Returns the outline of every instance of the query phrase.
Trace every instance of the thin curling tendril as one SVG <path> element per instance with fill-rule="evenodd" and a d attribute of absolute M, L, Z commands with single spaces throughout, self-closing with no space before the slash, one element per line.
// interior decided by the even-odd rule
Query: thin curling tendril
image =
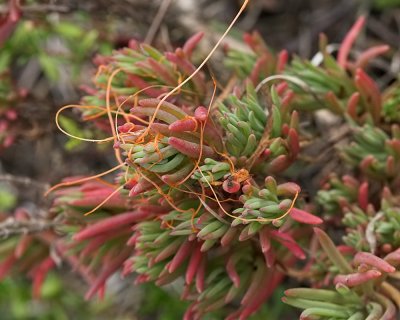
<path fill-rule="evenodd" d="M 144 139 L 150 130 L 151 126 L 154 122 L 156 118 L 158 111 L 163 103 L 171 96 L 193 78 L 203 67 L 208 61 L 214 53 L 233 26 L 244 10 L 247 6 L 250 0 L 245 0 L 240 9 L 228 27 L 222 35 L 206 57 L 193 73 L 177 86 L 162 98 L 158 104 L 152 117 L 150 120 L 149 126 L 146 129 L 138 139 L 139 141 Z"/>
<path fill-rule="evenodd" d="M 160 195 L 162 195 L 167 202 L 176 210 L 179 212 L 184 213 L 189 212 L 187 211 L 192 210 L 194 209 L 184 210 L 176 206 L 176 204 L 170 199 L 171 197 L 166 194 L 162 191 L 161 187 L 159 186 L 153 181 L 144 174 L 142 173 L 140 169 L 136 166 L 136 170 L 138 174 L 154 186 Z"/>
<path fill-rule="evenodd" d="M 157 113 L 163 103 L 171 96 L 178 91 L 198 73 L 209 60 L 238 19 L 248 4 L 250 0 L 245 0 L 238 12 L 228 27 L 209 53 L 202 62 L 191 75 L 181 82 L 160 100 L 152 117 L 149 122 L 147 127 L 142 134 L 138 137 L 138 141 L 144 141 L 144 137 L 149 133 L 152 123 L 154 123 Z M 116 124 L 114 124 L 110 102 L 111 87 L 112 81 L 116 74 L 122 70 L 120 68 L 113 71 L 108 80 L 106 90 L 106 109 L 112 133 L 112 137 L 101 139 L 88 139 L 77 137 L 75 137 L 62 129 L 58 122 L 59 113 L 71 106 L 67 106 L 59 110 L 56 115 L 56 120 L 57 126 L 62 132 L 71 137 L 91 142 L 105 142 L 114 140 L 115 144 L 118 140 Z M 70 182 L 60 183 L 49 189 L 46 193 L 47 194 L 59 187 L 72 185 L 97 178 L 112 172 L 125 165 L 121 158 L 121 155 L 119 149 L 115 149 L 115 155 L 119 163 L 117 166 L 100 174 Z M 169 204 L 179 211 L 183 211 L 181 209 L 176 207 L 174 203 L 164 194 L 159 186 L 148 178 L 137 169 L 137 173 L 154 185 L 157 190 L 165 197 Z M 91 213 L 98 209 L 124 186 L 120 186 L 105 200 L 93 210 L 85 214 L 86 215 Z M 103 70 L 107 70 L 107 66 L 100 65 L 95 77 L 95 79 L 100 76 L 100 74 Z M 215 192 L 212 188 L 212 190 L 220 207 L 222 205 L 216 196 Z M 201 170 L 200 168 L 200 173 L 204 176 Z"/>
<path fill-rule="evenodd" d="M 88 142 L 92 142 L 101 143 L 115 140 L 113 136 L 102 139 L 97 139 L 85 138 L 73 135 L 61 127 L 59 120 L 62 112 L 67 109 L 98 109 L 103 111 L 95 115 L 90 116 L 85 118 L 84 120 L 90 120 L 107 113 L 106 109 L 99 106 L 79 105 L 66 105 L 58 110 L 55 116 L 55 122 L 58 129 L 63 133 L 69 137 L 82 141 Z M 124 112 L 118 112 L 111 109 L 111 113 L 119 113 L 124 116 L 128 116 L 133 117 L 137 120 L 145 124 L 148 124 L 148 122 L 138 117 L 128 114 Z"/>
<path fill-rule="evenodd" d="M 296 201 L 300 191 L 296 191 L 295 195 L 288 210 L 279 217 L 273 219 L 269 218 L 260 218 L 248 219 L 235 216 L 227 212 L 223 207 L 220 202 L 214 189 L 210 183 L 208 181 L 204 175 L 201 169 L 199 167 L 199 172 L 203 177 L 210 188 L 214 196 L 216 201 L 223 212 L 228 216 L 235 219 L 239 219 L 239 220 L 247 223 L 250 222 L 271 222 L 278 221 L 282 219 L 290 213 L 294 206 Z"/>
<path fill-rule="evenodd" d="M 257 85 L 255 89 L 256 93 L 265 85 L 270 82 L 276 80 L 283 80 L 288 81 L 294 84 L 300 88 L 303 91 L 310 94 L 315 100 L 316 101 L 322 104 L 324 102 L 320 100 L 317 95 L 310 87 L 308 84 L 299 78 L 294 76 L 284 75 L 273 75 L 264 79 Z"/>
<path fill-rule="evenodd" d="M 209 116 L 211 106 L 216 93 L 216 82 L 213 76 L 212 78 L 214 86 L 212 97 L 211 97 L 209 105 L 207 109 L 207 116 L 205 121 L 200 124 L 200 150 L 198 158 L 196 161 L 195 165 L 191 172 L 183 179 L 177 184 L 181 184 L 188 180 L 190 177 L 195 171 L 199 166 L 201 159 L 203 151 L 204 137 L 204 131 L 207 120 Z"/>
<path fill-rule="evenodd" d="M 55 122 L 58 129 L 63 133 L 69 137 L 82 141 L 91 142 L 99 142 L 97 143 L 104 142 L 108 142 L 113 140 L 113 137 L 109 137 L 102 139 L 94 139 L 79 137 L 71 134 L 64 130 L 61 126 L 59 122 L 59 119 L 60 115 L 64 110 L 69 109 L 75 109 L 73 108 L 80 109 L 89 109 L 98 108 L 95 106 L 88 106 L 72 105 L 68 105 L 63 107 L 58 110 L 55 116 Z M 99 109 L 101 108 L 100 106 Z"/>
<path fill-rule="evenodd" d="M 115 113 L 115 127 L 117 127 L 118 120 L 118 116 L 121 115 L 127 115 L 143 123 L 144 124 L 149 125 L 149 122 L 131 114 L 121 113 L 120 114 L 120 110 L 130 99 L 138 97 L 139 94 L 149 89 L 154 88 L 167 88 L 172 89 L 175 87 L 163 85 L 150 85 L 140 90 L 129 96 L 123 101 L 119 104 L 118 105 L 117 110 Z M 117 129 L 116 133 L 117 137 L 117 138 L 120 142 L 120 136 Z M 189 90 L 184 91 L 193 94 L 193 92 Z"/>
<path fill-rule="evenodd" d="M 117 136 L 116 133 L 118 131 L 117 127 L 114 127 L 110 104 L 110 97 L 111 91 L 112 81 L 117 74 L 121 71 L 122 71 L 121 68 L 117 68 L 119 69 L 114 70 L 110 76 L 107 83 L 106 98 L 106 105 L 107 113 L 110 124 L 110 129 L 111 127 L 114 143 L 116 143 L 119 141 Z M 115 148 L 114 150 L 116 158 L 119 163 L 124 163 L 124 161 L 122 161 L 120 149 L 119 148 Z"/>
<path fill-rule="evenodd" d="M 84 212 L 84 216 L 87 216 L 93 213 L 103 206 L 105 204 L 115 195 L 121 191 L 124 187 L 124 185 L 122 185 L 117 188 L 108 196 L 99 204 L 96 207 L 89 211 L 85 213 Z"/>
<path fill-rule="evenodd" d="M 49 189 L 45 192 L 44 196 L 46 196 L 53 191 L 61 187 L 70 186 L 71 186 L 82 183 L 88 181 L 98 179 L 98 178 L 108 174 L 115 171 L 119 169 L 125 165 L 125 163 L 121 163 L 123 164 L 119 164 L 112 168 L 99 174 L 88 177 L 83 178 L 72 181 L 61 182 L 61 183 L 55 185 Z"/>

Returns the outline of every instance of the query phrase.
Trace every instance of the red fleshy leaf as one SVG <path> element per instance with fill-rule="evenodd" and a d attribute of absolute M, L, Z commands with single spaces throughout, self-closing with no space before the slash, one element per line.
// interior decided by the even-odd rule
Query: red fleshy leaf
<path fill-rule="evenodd" d="M 347 64 L 347 59 L 349 54 L 351 50 L 351 48 L 356 39 L 359 34 L 365 23 L 365 18 L 366 17 L 362 16 L 357 19 L 357 20 L 345 37 L 340 47 L 338 54 L 338 63 L 342 68 L 346 68 Z"/>
<path fill-rule="evenodd" d="M 362 284 L 373 279 L 375 279 L 381 276 L 383 274 L 377 270 L 369 270 L 363 273 L 356 273 L 344 275 L 339 275 L 334 278 L 334 283 L 335 285 L 339 284 L 343 284 L 349 287 L 354 287 Z"/>
<path fill-rule="evenodd" d="M 73 239 L 77 241 L 82 241 L 102 234 L 107 233 L 111 230 L 119 229 L 123 227 L 126 227 L 134 223 L 150 217 L 153 215 L 146 211 L 135 210 L 137 211 L 128 212 L 117 214 L 111 217 L 105 218 L 96 223 L 93 224 L 86 227 L 82 230 L 74 235 Z"/>
<path fill-rule="evenodd" d="M 297 208 L 292 208 L 289 214 L 292 219 L 298 222 L 302 223 L 316 225 L 324 223 L 322 222 L 324 221 L 320 218 L 312 214 Z"/>
<path fill-rule="evenodd" d="M 358 252 L 355 256 L 353 262 L 355 266 L 358 266 L 362 264 L 366 264 L 366 265 L 374 267 L 382 272 L 391 273 L 396 271 L 396 268 L 394 267 L 384 260 L 370 253 L 366 252 Z"/>

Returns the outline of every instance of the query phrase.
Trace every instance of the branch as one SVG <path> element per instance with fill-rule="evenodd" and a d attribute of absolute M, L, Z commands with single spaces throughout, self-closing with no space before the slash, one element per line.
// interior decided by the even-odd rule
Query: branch
<path fill-rule="evenodd" d="M 50 186 L 49 184 L 40 182 L 27 177 L 22 177 L 16 176 L 9 174 L 4 174 L 0 175 L 0 181 L 9 182 L 7 183 L 16 184 L 21 184 L 25 186 L 33 186 L 39 189 L 47 190 Z"/>
<path fill-rule="evenodd" d="M 0 223 L 0 237 L 7 238 L 11 236 L 28 234 L 37 233 L 56 228 L 57 226 L 61 225 L 60 221 L 62 216 L 58 216 L 55 220 L 51 221 L 43 219 L 26 220 L 26 221 L 17 220 L 12 217 L 8 218 Z"/>
<path fill-rule="evenodd" d="M 22 12 L 27 13 L 37 13 L 52 12 L 67 13 L 71 11 L 71 10 L 72 9 L 67 6 L 63 5 L 41 4 L 35 4 L 31 5 L 23 6 L 20 7 Z M 0 8 L 0 14 L 4 14 L 8 12 L 9 10 L 8 5 L 1 5 Z"/>

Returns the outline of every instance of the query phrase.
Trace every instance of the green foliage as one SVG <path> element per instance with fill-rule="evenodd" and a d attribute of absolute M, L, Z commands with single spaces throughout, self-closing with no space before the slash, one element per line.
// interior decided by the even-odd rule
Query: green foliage
<path fill-rule="evenodd" d="M 374 6 L 379 9 L 387 9 L 394 8 L 400 6 L 400 1 L 398 0 L 374 0 Z"/>
<path fill-rule="evenodd" d="M 17 199 L 14 193 L 10 190 L 7 188 L 1 185 L 0 186 L 0 212 L 5 211 L 7 211 L 14 208 L 16 204 L 17 200 Z"/>
<path fill-rule="evenodd" d="M 249 85 L 244 96 L 241 99 L 234 95 L 229 96 L 219 107 L 220 116 L 219 121 L 221 125 L 226 131 L 226 147 L 229 153 L 237 158 L 242 156 L 247 157 L 254 153 L 259 143 L 264 131 L 269 113 L 265 106 L 262 106 L 253 87 Z"/>
<path fill-rule="evenodd" d="M 4 320 L 67 320 L 72 318 L 77 320 L 92 319 L 102 319 L 101 314 L 105 312 L 110 305 L 108 301 L 98 302 L 85 302 L 78 292 L 67 287 L 56 273 L 50 273 L 46 279 L 41 289 L 41 296 L 39 300 L 31 298 L 31 286 L 27 279 L 16 277 L 5 279 L 0 282 L 0 311 Z"/>
<path fill-rule="evenodd" d="M 166 292 L 172 290 L 172 288 L 168 289 L 159 288 L 153 284 L 149 283 L 141 285 L 141 288 L 143 296 L 143 301 L 139 310 L 139 315 L 153 319 L 166 320 L 174 320 L 183 317 L 185 311 L 189 304 L 181 301 L 177 295 L 175 297 L 174 293 Z"/>
<path fill-rule="evenodd" d="M 0 55 L 0 70 L 4 70 L 9 67 L 12 62 L 18 65 L 25 65 L 30 58 L 37 58 L 47 78 L 53 82 L 59 79 L 60 66 L 72 67 L 74 77 L 79 76 L 80 67 L 90 56 L 97 48 L 98 33 L 94 30 L 87 31 L 83 26 L 72 22 L 63 21 L 59 22 L 50 20 L 38 22 L 29 20 L 22 20 L 19 24 L 14 32 L 12 37 L 6 42 Z M 49 47 L 50 41 L 60 41 L 57 51 L 51 50 Z"/>

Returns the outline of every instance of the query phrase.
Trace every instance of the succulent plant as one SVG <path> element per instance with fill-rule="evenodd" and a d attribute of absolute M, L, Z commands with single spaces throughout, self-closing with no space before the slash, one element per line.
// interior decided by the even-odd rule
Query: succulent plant
<path fill-rule="evenodd" d="M 159 287 L 174 282 L 178 284 L 182 298 L 191 302 L 184 319 L 200 319 L 206 314 L 221 308 L 226 319 L 245 319 L 258 310 L 287 276 L 311 287 L 286 290 L 284 303 L 304 310 L 300 319 L 395 319 L 400 313 L 400 289 L 398 284 L 399 250 L 399 132 L 396 114 L 398 82 L 381 90 L 368 72 L 368 61 L 388 51 L 388 46 L 373 47 L 361 53 L 355 60 L 349 59 L 350 50 L 364 23 L 360 17 L 343 41 L 336 58 L 328 50 L 327 41 L 322 35 L 319 54 L 311 61 L 295 58 L 290 61 L 285 50 L 276 55 L 262 41 L 258 34 L 246 35 L 245 40 L 253 52 L 245 53 L 227 49 L 227 65 L 236 75 L 234 86 L 226 92 L 217 91 L 213 78 L 196 69 L 192 54 L 202 34 L 195 35 L 181 48 L 163 53 L 148 45 L 132 41 L 128 48 L 115 51 L 111 56 L 95 58 L 100 67 L 92 88 L 85 88 L 87 95 L 82 100 L 82 118 L 90 123 L 94 123 L 110 136 L 96 141 L 112 141 L 119 165 L 103 174 L 119 170 L 111 182 L 101 179 L 102 174 L 91 177 L 68 179 L 52 189 L 57 189 L 49 218 L 61 217 L 61 226 L 49 236 L 61 258 L 67 260 L 89 283 L 88 298 L 104 293 L 107 279 L 118 270 L 125 274 L 137 273 L 136 282 L 155 282 Z M 325 132 L 307 123 L 322 108 L 346 128 L 345 143 L 331 142 L 330 156 L 340 165 L 313 186 L 320 190 L 308 190 L 300 175 L 306 160 L 312 168 L 320 159 L 305 152 Z M 47 269 L 53 260 L 46 241 L 43 250 L 43 265 L 37 266 L 38 274 Z M 8 270 L 16 260 L 11 243 L 2 265 Z"/>

